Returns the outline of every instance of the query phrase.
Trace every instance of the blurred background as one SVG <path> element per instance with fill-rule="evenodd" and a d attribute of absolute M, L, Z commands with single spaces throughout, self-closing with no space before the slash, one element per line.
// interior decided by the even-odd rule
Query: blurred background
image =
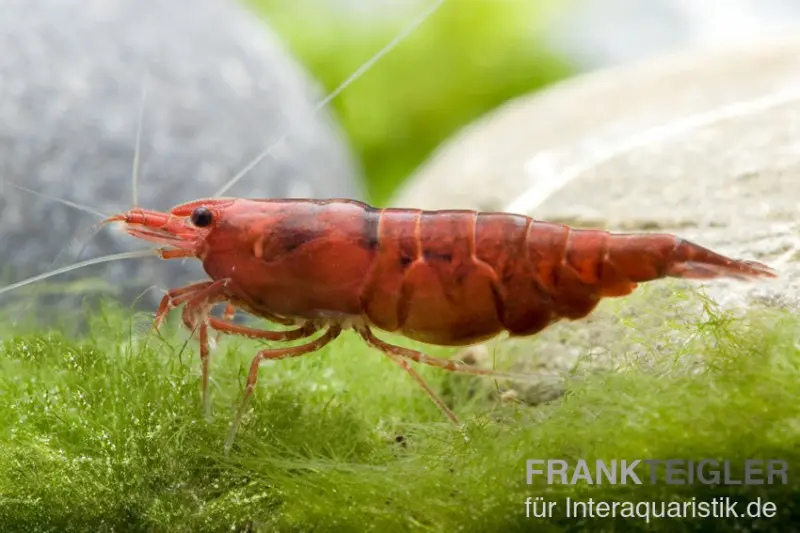
<path fill-rule="evenodd" d="M 334 100 L 331 105 L 363 166 L 369 200 L 379 204 L 384 203 L 397 186 L 426 158 L 434 148 L 456 130 L 511 98 L 549 84 L 574 72 L 570 62 L 547 46 L 544 31 L 550 18 L 563 9 L 562 2 L 513 0 L 459 0 L 447 2 L 396 48 Z M 264 16 L 298 59 L 328 91 L 332 91 L 405 27 L 432 2 L 412 0 L 379 1 L 347 0 L 322 1 L 250 0 L 253 8 Z"/>
<path fill-rule="evenodd" d="M 343 126 L 364 170 L 368 199 L 378 204 L 385 203 L 397 186 L 448 136 L 509 99 L 532 92 L 582 72 L 638 61 L 694 46 L 713 46 L 744 42 L 792 27 L 800 15 L 800 3 L 787 0 L 529 0 L 451 0 L 386 57 L 332 102 L 331 108 Z M 265 18 L 299 60 L 329 92 L 338 86 L 427 6 L 431 0 L 248 0 L 253 9 Z"/>

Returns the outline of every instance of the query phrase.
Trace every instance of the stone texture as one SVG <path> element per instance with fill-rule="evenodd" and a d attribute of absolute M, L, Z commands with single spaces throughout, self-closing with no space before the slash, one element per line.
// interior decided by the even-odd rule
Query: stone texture
<path fill-rule="evenodd" d="M 706 283 L 705 292 L 726 308 L 761 305 L 797 308 L 800 301 L 800 227 L 796 213 L 800 195 L 797 178 L 800 173 L 800 38 L 785 36 L 737 48 L 697 51 L 580 77 L 511 103 L 470 127 L 440 149 L 434 158 L 420 169 L 393 204 L 426 208 L 467 208 L 514 211 L 571 225 L 629 231 L 664 231 L 677 234 L 728 255 L 766 262 L 778 270 L 781 279 L 748 284 L 723 280 Z M 560 324 L 531 340 L 499 343 L 498 348 L 516 350 L 520 364 L 529 369 L 545 363 L 562 374 L 575 368 L 579 358 L 589 356 L 596 346 L 613 346 L 602 366 L 607 367 L 623 353 L 635 356 L 643 347 L 630 339 L 631 324 L 644 327 L 643 316 L 656 315 L 663 322 L 699 310 L 700 298 L 684 300 L 685 308 L 674 308 L 674 289 L 687 285 L 657 282 L 648 297 L 631 297 L 604 304 L 590 320 Z M 632 320 L 621 319 L 620 312 L 631 313 Z"/>
<path fill-rule="evenodd" d="M 189 8 L 185 3 L 154 0 L 2 0 L 0 27 L 0 109 L 0 171 L 3 185 L 0 203 L 0 247 L 3 251 L 3 281 L 17 280 L 72 261 L 80 245 L 65 250 L 73 238 L 85 240 L 97 219 L 46 199 L 38 198 L 6 185 L 12 182 L 109 213 L 128 208 L 131 203 L 131 171 L 142 90 L 147 84 L 141 150 L 140 205 L 157 209 L 211 195 L 266 146 L 290 132 L 287 140 L 226 195 L 269 197 L 362 197 L 360 173 L 339 128 L 325 111 L 315 114 L 313 107 L 325 95 L 295 62 L 262 20 L 238 4 L 221 0 L 196 0 Z M 92 268 L 57 281 L 98 276 L 111 284 L 127 301 L 148 286 L 169 287 L 204 276 L 198 265 L 166 263 L 145 259 Z M 106 229 L 92 239 L 81 258 L 133 249 L 133 239 Z"/>

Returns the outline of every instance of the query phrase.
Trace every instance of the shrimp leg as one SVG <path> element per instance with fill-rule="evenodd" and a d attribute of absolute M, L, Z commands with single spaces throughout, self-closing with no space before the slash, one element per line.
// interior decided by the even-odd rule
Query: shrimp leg
<path fill-rule="evenodd" d="M 306 344 L 291 347 L 275 349 L 266 349 L 261 351 L 253 358 L 248 375 L 244 396 L 234 419 L 228 436 L 225 443 L 225 453 L 229 451 L 231 447 L 250 397 L 257 383 L 259 366 L 262 361 L 269 360 L 277 360 L 301 356 L 321 349 L 339 336 L 341 332 L 341 326 L 333 325 L 326 330 L 325 334 Z"/>
<path fill-rule="evenodd" d="M 429 356 L 419 351 L 390 344 L 376 337 L 368 327 L 358 329 L 359 333 L 368 344 L 386 353 L 412 360 L 416 362 L 459 373 L 482 376 L 486 376 L 525 382 L 536 381 L 536 377 L 531 375 L 512 373 L 474 367 L 460 361 L 441 359 Z"/>
<path fill-rule="evenodd" d="M 203 389 L 204 407 L 208 417 L 210 413 L 210 405 L 207 400 L 208 363 L 210 354 L 206 327 L 210 327 L 218 332 L 217 339 L 224 333 L 242 336 L 252 339 L 275 341 L 292 341 L 309 337 L 320 329 L 319 325 L 309 322 L 302 326 L 294 329 L 282 331 L 273 331 L 258 329 L 240 325 L 227 321 L 209 317 L 200 327 L 201 360 L 203 365 Z"/>
<path fill-rule="evenodd" d="M 208 313 L 215 304 L 225 300 L 227 296 L 224 292 L 227 280 L 218 280 L 196 290 L 175 297 L 169 304 L 174 307 L 184 302 L 186 303 L 182 315 L 185 326 L 193 333 L 199 328 L 199 336 L 202 382 L 202 393 L 204 412 L 207 419 L 211 418 L 211 405 L 209 400 L 208 391 L 210 350 L 208 334 L 209 320 Z"/>
<path fill-rule="evenodd" d="M 203 285 L 199 284 L 190 292 L 185 292 L 173 299 L 171 305 L 179 305 L 186 302 L 183 312 L 183 321 L 187 328 L 192 331 L 197 330 L 199 325 L 199 335 L 202 381 L 202 390 L 204 410 L 207 419 L 211 416 L 211 406 L 208 393 L 210 353 L 208 330 L 209 326 L 220 333 L 230 333 L 257 339 L 276 341 L 284 341 L 295 340 L 307 337 L 317 331 L 319 327 L 311 323 L 292 330 L 282 331 L 273 331 L 261 330 L 235 324 L 228 321 L 210 317 L 209 312 L 214 305 L 228 299 L 225 289 L 228 282 L 227 278 Z M 226 310 L 226 314 L 232 306 L 229 302 Z"/>
<path fill-rule="evenodd" d="M 452 411 L 411 365 L 408 361 L 408 356 L 402 353 L 404 349 L 384 342 L 377 338 L 366 325 L 362 328 L 357 328 L 358 332 L 367 343 L 383 352 L 388 357 L 402 368 L 418 383 L 442 412 L 455 424 L 460 424 L 458 418 Z"/>
<path fill-rule="evenodd" d="M 207 316 L 201 323 L 199 327 L 199 338 L 202 373 L 202 386 L 204 409 L 207 418 L 210 418 L 210 403 L 208 393 L 210 350 L 208 335 L 208 327 L 214 329 L 220 335 L 224 333 L 242 336 L 253 339 L 273 341 L 291 341 L 306 338 L 312 335 L 320 329 L 318 325 L 310 323 L 298 328 L 282 331 L 275 331 L 263 330 L 240 325 Z M 201 301 L 198 305 L 202 305 Z"/>
<path fill-rule="evenodd" d="M 385 351 L 384 353 L 408 373 L 425 391 L 441 411 L 455 424 L 461 424 L 457 417 L 453 412 L 434 391 L 405 358 L 393 353 Z"/>
<path fill-rule="evenodd" d="M 308 337 L 320 329 L 319 325 L 309 322 L 300 327 L 294 329 L 281 331 L 273 331 L 265 330 L 244 326 L 225 320 L 209 317 L 208 322 L 209 326 L 221 333 L 243 336 L 247 338 L 274 341 L 287 341 L 296 340 Z"/>
<path fill-rule="evenodd" d="M 397 346 L 386 342 L 376 337 L 368 326 L 356 328 L 361 337 L 370 345 L 378 349 L 388 356 L 406 370 L 423 388 L 435 403 L 452 422 L 459 424 L 458 419 L 423 379 L 419 374 L 415 372 L 408 362 L 409 360 L 450 371 L 472 375 L 492 377 L 527 382 L 536 380 L 535 376 L 504 372 L 488 369 L 476 368 L 459 361 L 448 360 L 431 357 L 419 351 Z"/>
<path fill-rule="evenodd" d="M 196 283 L 168 291 L 164 296 L 161 301 L 155 316 L 153 328 L 156 332 L 160 328 L 167 314 L 181 303 L 192 297 L 197 293 L 210 286 L 215 282 L 207 281 Z"/>
<path fill-rule="evenodd" d="M 236 308 L 233 304 L 229 302 L 226 306 L 222 316 L 222 320 L 227 323 L 231 323 L 235 316 L 236 312 Z M 224 331 L 218 331 L 216 336 L 216 340 L 219 341 Z"/>
<path fill-rule="evenodd" d="M 179 288 L 168 291 L 162 299 L 155 317 L 154 325 L 154 329 L 158 330 L 169 311 L 200 294 L 206 294 L 206 291 L 210 290 L 215 293 L 221 293 L 222 288 L 230 284 L 230 280 L 223 280 L 213 281 L 209 280 L 192 284 Z M 299 321 L 262 312 L 258 315 L 272 322 L 284 325 L 297 325 Z M 236 309 L 234 304 L 229 302 L 226 307 L 223 314 L 223 320 L 229 322 L 233 319 Z"/>

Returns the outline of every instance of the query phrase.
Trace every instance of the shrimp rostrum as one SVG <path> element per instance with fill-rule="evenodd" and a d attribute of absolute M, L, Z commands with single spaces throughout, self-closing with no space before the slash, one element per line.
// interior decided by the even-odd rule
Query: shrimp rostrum
<path fill-rule="evenodd" d="M 252 361 L 241 406 L 233 423 L 231 439 L 256 383 L 260 361 L 295 357 L 314 352 L 337 338 L 344 329 L 353 329 L 370 345 L 381 351 L 412 375 L 451 420 L 458 420 L 409 364 L 415 362 L 466 373 L 508 377 L 512 375 L 437 358 L 380 340 L 375 329 L 434 345 L 463 346 L 479 343 L 505 332 L 513 336 L 530 336 L 563 319 L 577 320 L 590 314 L 602 298 L 629 295 L 640 283 L 667 277 L 698 279 L 776 277 L 766 264 L 729 258 L 670 234 L 619 234 L 538 221 L 522 215 L 455 210 L 377 209 L 353 200 L 267 200 L 215 198 L 182 204 L 165 213 L 136 208 L 108 219 L 125 223 L 128 234 L 162 246 L 157 251 L 162 258 L 198 258 L 211 280 L 168 291 L 156 313 L 156 328 L 173 307 L 184 304 L 182 320 L 199 337 L 204 403 L 208 409 L 208 364 L 210 331 L 273 341 L 308 340 L 304 344 L 260 350 Z M 261 330 L 236 323 L 231 320 L 236 308 L 291 328 L 283 331 Z M 223 318 L 210 316 L 210 309 L 227 303 Z"/>

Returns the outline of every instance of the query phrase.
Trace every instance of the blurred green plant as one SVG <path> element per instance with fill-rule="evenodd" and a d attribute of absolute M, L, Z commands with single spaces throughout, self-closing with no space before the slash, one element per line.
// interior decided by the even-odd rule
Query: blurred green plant
<path fill-rule="evenodd" d="M 546 48 L 536 29 L 564 2 L 509 0 L 460 0 L 447 2 L 406 39 L 334 100 L 331 105 L 347 133 L 366 174 L 369 199 L 378 204 L 384 204 L 398 185 L 443 141 L 455 131 L 509 99 L 542 87 L 570 74 L 570 67 Z M 292 51 L 327 91 L 332 91 L 405 27 L 430 2 L 405 2 L 401 9 L 397 3 L 362 8 L 368 15 L 343 7 L 345 2 L 266 0 L 247 0 L 266 18 Z"/>

